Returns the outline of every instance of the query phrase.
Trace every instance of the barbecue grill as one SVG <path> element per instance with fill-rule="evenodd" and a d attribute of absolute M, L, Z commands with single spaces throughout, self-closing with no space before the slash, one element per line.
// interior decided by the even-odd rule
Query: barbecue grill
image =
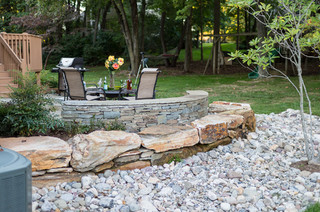
<path fill-rule="evenodd" d="M 59 96 L 61 92 L 65 92 L 65 84 L 63 76 L 63 74 L 60 69 L 61 68 L 68 67 L 72 67 L 77 69 L 82 72 L 82 76 L 85 71 L 89 71 L 89 69 L 84 68 L 84 63 L 83 58 L 79 57 L 74 57 L 76 58 L 61 58 L 58 64 L 55 68 L 52 68 L 51 72 L 58 73 L 58 88 Z"/>

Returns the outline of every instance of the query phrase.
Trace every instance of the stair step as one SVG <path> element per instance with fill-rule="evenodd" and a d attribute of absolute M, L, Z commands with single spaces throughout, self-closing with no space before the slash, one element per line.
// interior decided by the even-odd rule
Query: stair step
<path fill-rule="evenodd" d="M 0 77 L 0 84 L 5 84 L 12 83 L 13 82 L 13 78 L 11 77 Z"/>
<path fill-rule="evenodd" d="M 1 71 L 0 69 L 0 77 L 10 77 L 10 73 L 6 71 Z"/>
<path fill-rule="evenodd" d="M 8 98 L 10 93 L 0 93 L 0 98 Z"/>
<path fill-rule="evenodd" d="M 11 93 L 9 92 L 12 92 L 12 90 L 9 86 L 9 85 L 14 88 L 15 88 L 19 87 L 15 84 L 0 84 L 0 93 L 5 92 L 6 93 L 7 92 Z"/>

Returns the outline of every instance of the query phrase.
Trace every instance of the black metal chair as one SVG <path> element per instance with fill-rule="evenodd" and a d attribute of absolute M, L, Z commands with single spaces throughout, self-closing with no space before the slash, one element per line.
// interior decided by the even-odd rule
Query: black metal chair
<path fill-rule="evenodd" d="M 61 70 L 63 74 L 65 84 L 65 88 L 67 96 L 67 100 L 69 98 L 72 100 L 105 100 L 105 91 L 101 88 L 96 88 L 98 87 L 92 88 L 88 88 L 86 89 L 83 82 L 83 76 L 80 71 L 74 68 L 70 68 L 64 67 L 66 68 L 61 68 Z"/>

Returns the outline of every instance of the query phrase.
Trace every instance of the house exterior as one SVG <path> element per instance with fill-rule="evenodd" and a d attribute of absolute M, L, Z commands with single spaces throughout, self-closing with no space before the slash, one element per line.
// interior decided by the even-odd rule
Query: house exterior
<path fill-rule="evenodd" d="M 17 87 L 14 80 L 17 74 L 11 70 L 17 70 L 23 74 L 29 71 L 37 73 L 37 83 L 40 84 L 40 73 L 42 69 L 42 53 L 41 42 L 42 38 L 40 36 L 32 35 L 27 33 L 17 34 L 1 32 L 0 35 L 0 97 L 7 97 L 11 92 L 10 86 L 13 87 Z"/>

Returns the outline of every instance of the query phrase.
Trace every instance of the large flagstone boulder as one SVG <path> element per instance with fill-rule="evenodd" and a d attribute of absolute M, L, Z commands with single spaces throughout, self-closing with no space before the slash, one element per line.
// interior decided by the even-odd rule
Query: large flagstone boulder
<path fill-rule="evenodd" d="M 156 125 L 158 126 L 153 126 L 145 129 L 139 133 L 142 140 L 142 146 L 148 149 L 155 150 L 157 153 L 189 146 L 193 146 L 199 142 L 199 138 L 197 130 L 190 126 L 180 126 L 160 125 Z"/>
<path fill-rule="evenodd" d="M 208 112 L 210 113 L 228 115 L 240 115 L 244 117 L 244 123 L 247 130 L 251 132 L 254 132 L 256 127 L 256 121 L 254 112 L 251 108 L 250 104 L 242 103 L 236 103 L 221 101 L 215 101 L 208 105 L 210 106 L 209 107 Z"/>
<path fill-rule="evenodd" d="M 208 144 L 216 142 L 229 136 L 230 137 L 234 137 L 234 131 L 237 131 L 238 128 L 242 128 L 241 125 L 243 125 L 244 120 L 243 116 L 237 115 L 224 115 L 216 114 L 214 115 L 208 115 L 200 119 L 196 120 L 191 123 L 192 126 L 198 130 L 201 144 Z M 231 130 L 232 134 L 233 135 L 229 135 L 229 130 Z"/>
<path fill-rule="evenodd" d="M 71 149 L 67 142 L 55 137 L 43 136 L 38 136 L 34 137 L 20 137 L 0 138 L 0 144 L 1 146 L 15 151 L 23 155 L 29 159 L 32 163 L 32 171 L 38 171 L 51 169 L 55 169 L 64 167 L 68 167 L 71 157 Z"/>
<path fill-rule="evenodd" d="M 137 134 L 133 133 L 129 133 L 122 131 L 95 131 L 91 133 L 86 135 L 82 134 L 76 136 L 69 140 L 69 142 L 72 146 L 73 153 L 72 154 L 71 165 L 75 171 L 83 172 L 91 170 L 100 165 L 105 164 L 111 161 L 116 158 L 121 154 L 125 152 L 130 150 L 137 149 L 141 146 L 141 139 Z"/>

